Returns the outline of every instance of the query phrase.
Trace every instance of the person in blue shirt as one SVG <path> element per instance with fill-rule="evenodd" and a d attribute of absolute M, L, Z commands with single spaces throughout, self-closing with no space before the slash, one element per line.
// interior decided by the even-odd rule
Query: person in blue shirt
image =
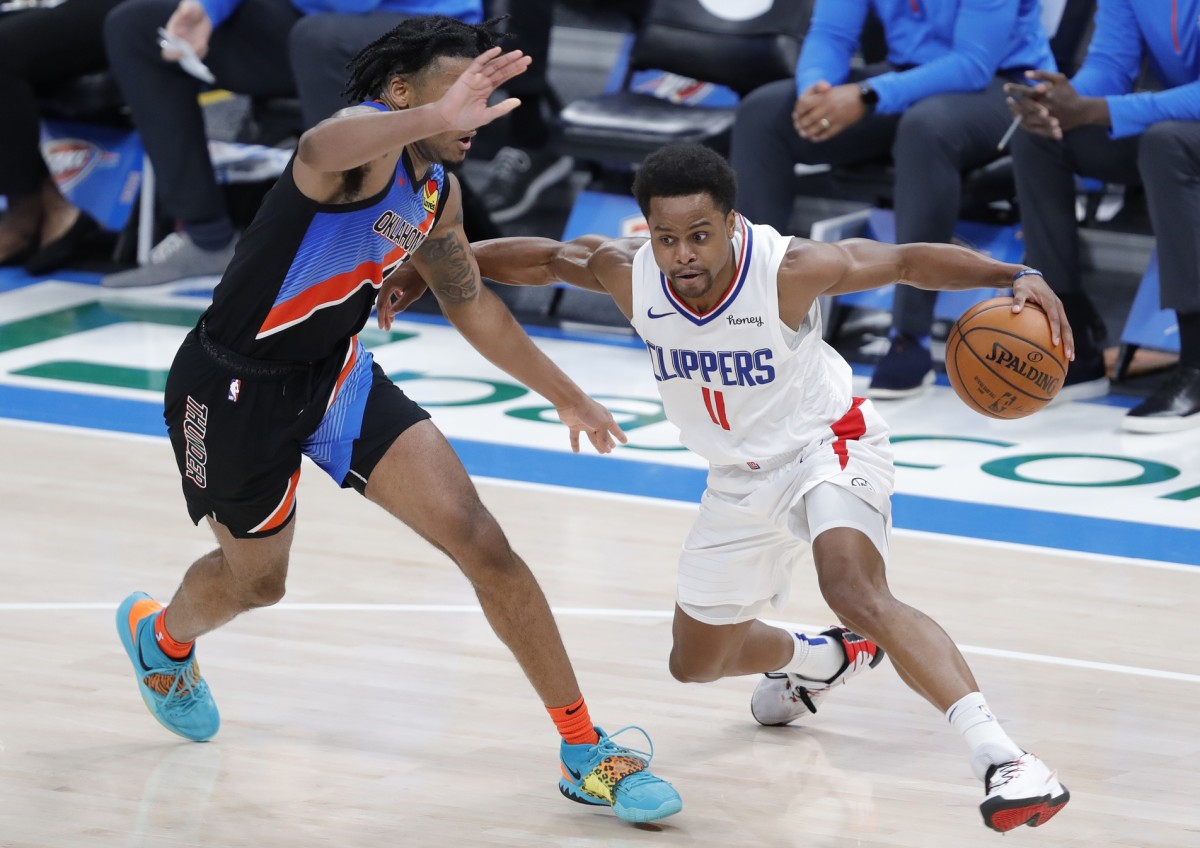
<path fill-rule="evenodd" d="M 740 106 L 733 132 L 731 162 L 739 176 L 738 209 L 750 219 L 786 231 L 795 201 L 791 176 L 795 163 L 845 165 L 891 155 L 895 163 L 895 213 L 897 242 L 950 242 L 960 206 L 962 175 L 999 157 L 997 146 L 1010 122 L 1001 87 L 1030 68 L 1054 67 L 1054 60 L 1040 20 L 1038 0 L 817 0 L 793 80 L 782 80 L 753 91 Z M 929 344 L 936 293 L 901 286 L 896 290 L 891 348 L 876 369 L 869 392 L 876 399 L 914 395 L 934 380 Z M 883 24 L 888 53 L 886 63 L 851 69 L 851 62 L 870 6 Z"/>
<path fill-rule="evenodd" d="M 1181 353 L 1177 373 L 1122 420 L 1123 429 L 1134 432 L 1164 432 L 1200 426 L 1200 252 L 1196 251 L 1200 222 L 1200 18 L 1200 0 L 1100 0 L 1088 56 L 1073 79 L 1049 70 L 1030 72 L 1029 85 L 1010 84 L 1011 106 L 1026 131 L 1013 138 L 1012 149 L 1028 259 L 1044 270 L 1065 304 L 1072 326 L 1076 327 L 1077 357 L 1073 367 L 1102 394 L 1108 389 L 1100 339 L 1083 329 L 1096 326 L 1095 308 L 1082 288 L 1075 206 L 1075 173 L 1115 183 L 1144 185 L 1158 252 L 1161 306 L 1177 311 Z M 1153 92 L 1133 91 L 1146 57 L 1163 90 Z"/>
<path fill-rule="evenodd" d="M 346 64 L 362 47 L 405 19 L 417 15 L 442 14 L 474 25 L 482 20 L 482 0 L 126 0 L 105 18 L 104 39 L 110 62 L 156 174 L 158 209 L 180 222 L 182 231 L 172 233 L 155 247 L 146 266 L 106 276 L 101 283 L 113 287 L 148 286 L 187 277 L 222 273 L 232 256 L 236 233 L 209 158 L 202 111 L 196 100 L 205 84 L 187 73 L 178 52 L 161 46 L 156 31 L 160 27 L 189 43 L 216 78 L 215 87 L 257 97 L 300 97 L 305 126 L 311 126 L 347 105 L 342 95 Z"/>

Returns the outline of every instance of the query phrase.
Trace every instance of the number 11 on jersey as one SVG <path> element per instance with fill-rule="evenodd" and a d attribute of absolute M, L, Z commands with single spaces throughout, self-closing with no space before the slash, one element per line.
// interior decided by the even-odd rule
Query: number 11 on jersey
<path fill-rule="evenodd" d="M 727 418 L 723 392 L 703 387 L 702 391 L 705 406 L 713 423 L 728 431 L 731 427 Z"/>

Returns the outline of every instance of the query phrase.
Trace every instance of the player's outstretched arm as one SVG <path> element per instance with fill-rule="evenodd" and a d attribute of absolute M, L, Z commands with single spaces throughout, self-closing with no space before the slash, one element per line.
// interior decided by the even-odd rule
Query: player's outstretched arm
<path fill-rule="evenodd" d="M 524 237 L 492 239 L 475 242 L 471 245 L 483 277 L 510 285 L 544 286 L 562 282 L 579 288 L 602 293 L 607 292 L 589 267 L 590 258 L 608 239 L 599 235 L 585 235 L 568 242 L 561 242 L 546 238 Z"/>
<path fill-rule="evenodd" d="M 488 360 L 553 404 L 564 424 L 569 427 L 572 450 L 579 451 L 579 434 L 585 432 L 598 453 L 609 453 L 618 441 L 625 443 L 626 437 L 607 409 L 590 398 L 533 343 L 502 302 L 481 283 L 478 267 L 462 227 L 460 191 L 456 178 L 450 176 L 452 193 L 439 223 L 411 260 L 438 300 L 445 315 L 464 337 Z"/>
<path fill-rule="evenodd" d="M 502 54 L 498 46 L 478 56 L 443 95 L 435 103 L 392 111 L 383 111 L 363 106 L 345 109 L 305 132 L 298 142 L 295 169 L 322 174 L 341 173 L 364 165 L 415 141 L 434 135 L 455 130 L 466 133 L 510 112 L 519 105 L 519 100 L 511 98 L 489 107 L 487 100 L 498 86 L 527 69 L 530 59 L 517 50 Z"/>
<path fill-rule="evenodd" d="M 549 239 L 530 237 L 512 237 L 475 242 L 470 246 L 475 255 L 481 277 L 508 285 L 545 286 L 563 282 L 578 288 L 612 296 L 619 306 L 628 313 L 626 305 L 630 299 L 632 258 L 645 239 L 638 238 L 611 240 L 601 235 L 585 235 L 565 243 Z M 377 300 L 378 323 L 381 329 L 390 329 L 394 318 L 425 292 L 427 284 L 416 268 L 410 264 L 403 266 L 383 281 Z"/>
<path fill-rule="evenodd" d="M 1074 357 L 1073 338 L 1061 302 L 1038 272 L 1023 265 L 1000 262 L 975 251 L 955 245 L 924 243 L 893 245 L 865 239 L 851 239 L 830 244 L 794 239 L 780 270 L 781 293 L 791 290 L 793 298 L 812 300 L 821 294 L 834 295 L 878 288 L 894 282 L 930 290 L 953 290 L 977 288 L 1013 288 L 1013 312 L 1019 312 L 1028 300 L 1037 303 L 1047 315 L 1054 344 L 1062 340 L 1067 358 Z"/>

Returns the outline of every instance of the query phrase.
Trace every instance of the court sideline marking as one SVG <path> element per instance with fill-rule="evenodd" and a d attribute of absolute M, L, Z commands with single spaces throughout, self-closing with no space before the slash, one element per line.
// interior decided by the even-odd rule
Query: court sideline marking
<path fill-rule="evenodd" d="M 1200 684 L 1200 675 L 1054 656 L 966 645 L 958 645 L 962 653 L 1049 665 Z M 482 609 L 477 605 L 371 603 L 296 603 L 283 603 L 262 609 L 277 612 L 356 612 L 482 614 Z M 666 619 L 673 616 L 673 610 L 557 607 L 551 611 L 557 617 L 641 618 Z M 23 602 L 0 602 L 0 612 L 116 611 L 117 603 Z M 792 623 L 803 630 L 821 630 L 821 625 Z"/>
<path fill-rule="evenodd" d="M 1126 565 L 1195 574 L 1200 575 L 1200 568 L 1193 565 L 1019 543 L 892 527 L 891 536 L 896 537 L 945 541 L 979 547 L 998 548 L 1018 553 L 1027 552 L 1056 556 L 1088 563 Z M 695 512 L 699 503 L 672 499 L 554 485 L 471 474 L 473 481 L 502 487 L 629 503 L 639 503 Z M 0 425 L 76 435 L 82 434 L 109 439 L 161 445 L 169 442 L 166 436 L 154 436 L 0 417 Z"/>

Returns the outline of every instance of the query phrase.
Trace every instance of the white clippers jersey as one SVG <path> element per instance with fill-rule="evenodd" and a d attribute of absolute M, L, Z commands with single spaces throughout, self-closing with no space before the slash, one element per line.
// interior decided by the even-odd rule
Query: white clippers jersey
<path fill-rule="evenodd" d="M 815 302 L 797 333 L 780 321 L 778 299 L 778 269 L 791 240 L 768 226 L 752 224 L 739 214 L 734 239 L 737 268 L 731 288 L 707 314 L 697 314 L 678 297 L 656 265 L 649 242 L 638 251 L 633 262 L 632 324 L 647 345 L 666 416 L 680 429 L 682 444 L 715 465 L 743 465 L 797 451 L 817 440 L 830 437 L 832 428 L 852 407 L 851 369 L 847 362 L 822 340 L 820 305 Z"/>

